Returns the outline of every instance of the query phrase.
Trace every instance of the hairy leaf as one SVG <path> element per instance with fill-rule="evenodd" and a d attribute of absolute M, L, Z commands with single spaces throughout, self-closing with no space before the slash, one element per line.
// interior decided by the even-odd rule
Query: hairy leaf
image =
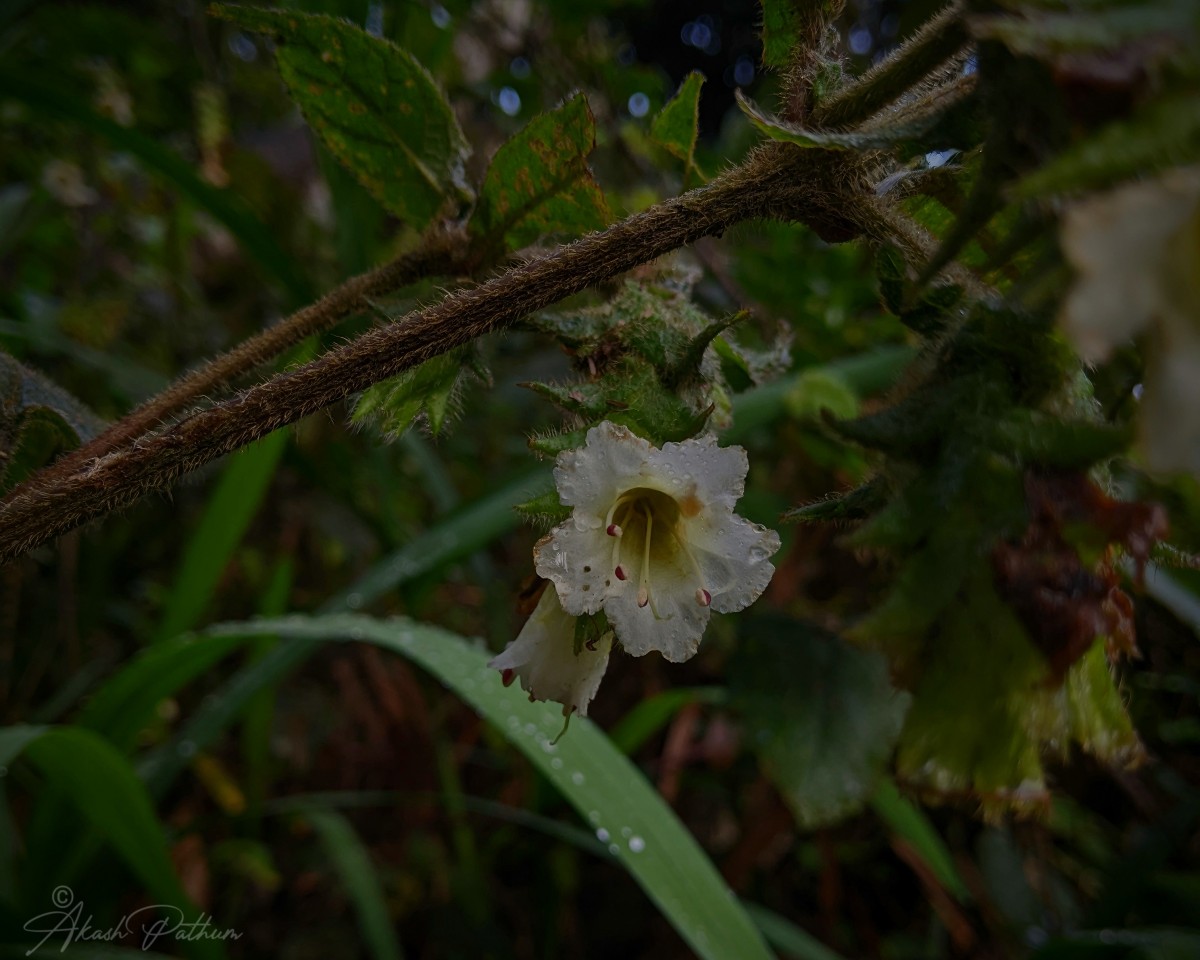
<path fill-rule="evenodd" d="M 22 479 L 60 450 L 72 447 L 95 436 L 105 424 L 75 397 L 40 373 L 25 366 L 5 352 L 0 351 L 0 489 Z"/>
<path fill-rule="evenodd" d="M 839 150 L 868 150 L 885 149 L 900 145 L 909 153 L 926 147 L 921 138 L 933 131 L 938 130 L 940 122 L 952 114 L 958 123 L 957 115 L 968 102 L 972 89 L 965 85 L 961 90 L 955 91 L 933 101 L 927 110 L 895 118 L 889 124 L 847 131 L 811 130 L 767 115 L 739 90 L 736 94 L 739 107 L 757 129 L 773 139 L 808 148 Z"/>
<path fill-rule="evenodd" d="M 706 78 L 700 71 L 691 71 L 684 80 L 675 95 L 653 119 L 650 130 L 650 136 L 670 153 L 685 163 L 685 183 L 694 175 L 699 181 L 706 179 L 694 161 L 699 119 L 698 111 L 701 88 Z"/>
<path fill-rule="evenodd" d="M 384 435 L 395 437 L 404 433 L 419 416 L 423 417 L 431 433 L 436 436 L 442 431 L 451 412 L 464 377 L 474 371 L 470 362 L 473 348 L 465 347 L 431 359 L 397 376 L 368 388 L 359 399 L 351 418 L 354 423 L 372 421 Z"/>
<path fill-rule="evenodd" d="M 1015 194 L 1025 199 L 1060 192 L 1077 192 L 1100 188 L 1128 177 L 1143 176 L 1154 171 L 1200 159 L 1200 97 L 1194 92 L 1186 92 L 1153 103 L 1129 119 L 1111 123 L 1092 136 L 1072 146 L 1044 167 L 1028 176 L 1015 187 Z"/>
<path fill-rule="evenodd" d="M 762 39 L 763 43 L 763 62 L 770 67 L 781 67 L 786 65 L 797 46 L 812 41 L 814 28 L 819 31 L 823 24 L 836 14 L 844 4 L 844 0 L 761 0 L 763 11 Z"/>
<path fill-rule="evenodd" d="M 856 649 L 835 636 L 802 622 L 773 618 L 757 618 L 748 625 L 733 668 L 732 705 L 743 715 L 752 743 L 768 776 L 780 789 L 802 827 L 811 828 L 837 820 L 861 808 L 874 791 L 901 730 L 910 697 L 891 688 L 886 659 L 876 652 Z"/>
<path fill-rule="evenodd" d="M 1132 3 L 1066 13 L 1025 11 L 1023 16 L 995 15 L 975 17 L 971 23 L 971 32 L 975 37 L 999 40 L 1015 53 L 1038 56 L 1106 50 L 1152 36 L 1182 37 L 1194 32 L 1197 25 L 1196 8 L 1192 0 L 1161 0 L 1154 2 L 1137 1 Z"/>
<path fill-rule="evenodd" d="M 604 197 L 587 164 L 586 158 L 595 145 L 595 121 L 584 94 L 576 94 L 555 110 L 540 115 L 498 149 L 486 173 L 471 227 L 488 249 L 518 249 L 546 236 L 576 236 L 607 225 L 610 216 Z"/>
<path fill-rule="evenodd" d="M 463 163 L 470 150 L 451 107 L 427 70 L 409 53 L 383 38 L 373 37 L 351 23 L 328 16 L 220 4 L 213 7 L 211 12 L 249 30 L 265 33 L 276 39 L 278 68 L 306 118 L 334 155 L 388 211 L 421 229 L 454 202 L 467 202 L 472 195 L 464 180 Z"/>

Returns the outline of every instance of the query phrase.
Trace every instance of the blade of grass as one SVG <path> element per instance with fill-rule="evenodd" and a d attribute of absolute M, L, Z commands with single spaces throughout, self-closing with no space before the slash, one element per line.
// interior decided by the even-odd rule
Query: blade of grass
<path fill-rule="evenodd" d="M 312 807 L 302 812 L 303 817 L 312 825 L 341 881 L 342 888 L 353 904 L 357 913 L 365 945 L 376 960 L 401 960 L 403 953 L 400 943 L 392 926 L 383 892 L 368 851 L 347 819 L 333 810 Z"/>
<path fill-rule="evenodd" d="M 212 635 L 251 630 L 274 633 L 292 641 L 355 640 L 372 643 L 406 657 L 429 671 L 471 705 L 525 755 L 595 830 L 596 834 L 696 953 L 706 960 L 733 957 L 751 960 L 771 957 L 757 930 L 693 837 L 634 765 L 586 718 L 575 718 L 566 736 L 553 743 L 562 726 L 561 712 L 552 706 L 531 702 L 502 686 L 498 673 L 485 667 L 489 653 L 446 631 L 401 620 L 378 621 L 356 615 L 294 617 L 214 628 Z"/>
<path fill-rule="evenodd" d="M 743 901 L 743 906 L 769 943 L 778 949 L 783 956 L 797 960 L 842 960 L 841 956 L 831 950 L 810 934 L 778 914 L 760 905 Z"/>
<path fill-rule="evenodd" d="M 155 641 L 160 642 L 194 627 L 203 615 L 231 558 L 263 500 L 289 438 L 289 431 L 277 431 L 234 455 L 225 469 L 188 544 L 167 600 Z"/>
<path fill-rule="evenodd" d="M 664 727 L 679 710 L 690 703 L 697 702 L 711 705 L 723 703 L 727 698 L 727 692 L 724 688 L 708 687 L 704 688 L 678 688 L 664 691 L 640 702 L 622 718 L 609 733 L 610 741 L 624 754 L 631 755 L 652 736 Z"/>
<path fill-rule="evenodd" d="M 165 836 L 144 786 L 139 782 L 126 758 L 98 734 L 76 727 L 12 727 L 0 732 L 0 759 L 11 762 L 19 752 L 39 769 L 46 781 L 45 788 L 71 797 L 80 814 L 121 858 L 158 902 L 177 908 L 185 922 L 197 922 L 201 915 L 185 894 L 174 871 Z M 191 956 L 212 960 L 226 955 L 220 941 L 205 938 L 186 939 L 185 949 Z"/>
<path fill-rule="evenodd" d="M 891 830 L 909 843 L 928 865 L 941 884 L 961 903 L 970 903 L 971 896 L 965 882 L 958 871 L 948 848 L 928 819 L 919 808 L 901 796 L 894 783 L 885 779 L 870 801 L 871 807 Z"/>
<path fill-rule="evenodd" d="M 270 745 L 275 708 L 275 690 L 270 686 L 255 693 L 246 709 L 241 738 L 246 784 L 247 813 L 249 821 L 257 829 L 269 787 L 272 763 Z M 286 611 L 293 580 L 294 564 L 290 557 L 285 557 L 277 566 L 259 604 L 259 613 L 263 616 L 278 616 Z M 278 637 L 256 637 L 251 642 L 248 662 L 253 663 L 265 658 L 278 643 Z"/>
<path fill-rule="evenodd" d="M 321 613 L 360 609 L 401 584 L 452 561 L 466 556 L 515 527 L 520 519 L 512 507 L 550 489 L 551 482 L 548 469 L 538 468 L 522 475 L 494 493 L 479 500 L 450 516 L 376 564 L 349 588 L 334 596 L 322 606 Z"/>
<path fill-rule="evenodd" d="M 134 155 L 148 170 L 159 175 L 227 228 L 241 242 L 247 253 L 285 287 L 291 300 L 297 303 L 306 303 L 313 299 L 313 289 L 308 281 L 280 246 L 271 232 L 250 210 L 234 191 L 214 187 L 202 180 L 185 159 L 145 134 L 118 124 L 88 107 L 86 101 L 32 79 L 0 69 L 0 92 L 24 102 L 40 116 L 54 116 L 69 121 L 102 137 L 114 147 Z"/>
<path fill-rule="evenodd" d="M 465 558 L 514 527 L 519 520 L 512 506 L 549 487 L 549 474 L 541 469 L 524 475 L 494 493 L 442 521 L 382 561 L 346 591 L 335 596 L 323 606 L 322 612 L 333 612 L 361 606 L 407 581 Z M 242 714 L 248 702 L 263 688 L 277 682 L 311 655 L 320 645 L 319 639 L 300 639 L 274 647 L 260 659 L 238 672 L 218 693 L 206 700 L 171 741 L 148 755 L 138 767 L 152 795 L 161 797 L 197 750 L 205 748 Z"/>

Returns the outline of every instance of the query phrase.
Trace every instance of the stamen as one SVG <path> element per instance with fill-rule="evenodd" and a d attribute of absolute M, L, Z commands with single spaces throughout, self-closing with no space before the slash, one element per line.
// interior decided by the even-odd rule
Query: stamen
<path fill-rule="evenodd" d="M 614 573 L 618 580 L 625 581 L 627 577 L 622 567 L 618 564 L 614 569 Z"/>
<path fill-rule="evenodd" d="M 647 506 L 643 505 L 643 510 L 646 521 L 644 536 L 642 564 L 640 573 L 637 600 L 639 607 L 644 607 L 649 603 L 650 559 L 650 550 L 653 526 L 653 514 Z"/>
<path fill-rule="evenodd" d="M 505 687 L 511 686 L 515 678 L 515 674 L 513 668 L 507 668 L 502 670 L 502 682 Z"/>
<path fill-rule="evenodd" d="M 674 528 L 671 532 L 684 555 L 688 560 L 701 585 L 697 590 L 695 596 L 698 604 L 706 607 L 711 605 L 711 594 L 706 586 L 704 576 L 694 555 L 684 540 Z"/>
<path fill-rule="evenodd" d="M 619 496 L 614 502 L 610 508 L 606 517 L 605 522 L 606 527 L 611 531 L 616 511 L 624 504 L 634 498 L 632 494 L 627 493 Z M 610 535 L 613 535 L 610 531 Z"/>
<path fill-rule="evenodd" d="M 615 523 L 610 523 L 607 527 L 606 531 L 608 536 L 620 538 L 623 534 L 623 531 L 621 527 Z"/>

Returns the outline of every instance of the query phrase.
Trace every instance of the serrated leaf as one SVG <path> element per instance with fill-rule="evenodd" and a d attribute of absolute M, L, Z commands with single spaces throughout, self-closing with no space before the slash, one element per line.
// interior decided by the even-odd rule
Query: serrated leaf
<path fill-rule="evenodd" d="M 528 441 L 528 445 L 533 451 L 548 457 L 554 457 L 561 453 L 584 445 L 587 431 L 580 429 L 569 431 L 531 436 Z"/>
<path fill-rule="evenodd" d="M 515 505 L 514 509 L 527 520 L 548 527 L 559 524 L 569 518 L 571 514 L 571 508 L 561 503 L 557 490 L 551 489 L 540 494 L 522 503 Z"/>
<path fill-rule="evenodd" d="M 402 435 L 419 416 L 423 416 L 432 434 L 437 436 L 444 427 L 462 377 L 470 370 L 465 355 L 471 348 L 462 348 L 431 359 L 393 378 L 373 385 L 362 394 L 351 417 L 353 423 L 372 422 L 387 436 L 396 437 Z"/>
<path fill-rule="evenodd" d="M 851 521 L 863 519 L 882 505 L 885 494 L 880 483 L 872 482 L 840 495 L 835 495 L 785 512 L 781 518 L 781 522 L 793 522 L 808 523 L 826 521 Z"/>
<path fill-rule="evenodd" d="M 0 351 L 0 485 L 6 487 L 18 482 L 35 469 L 46 463 L 56 453 L 91 439 L 103 429 L 105 423 L 75 397 L 40 373 L 25 366 L 7 353 Z"/>
<path fill-rule="evenodd" d="M 694 161 L 699 119 L 698 111 L 701 88 L 706 78 L 700 71 L 691 71 L 685 79 L 674 96 L 653 119 L 650 129 L 650 137 L 685 164 L 685 183 L 694 172 L 697 179 L 703 181 L 705 177 Z"/>
<path fill-rule="evenodd" d="M 936 126 L 943 115 L 942 109 L 934 109 L 924 114 L 907 119 L 895 125 L 849 131 L 811 130 L 768 115 L 738 90 L 736 94 L 738 106 L 756 128 L 774 140 L 812 149 L 851 150 L 868 150 L 885 149 L 901 144 L 909 146 L 914 139 L 923 136 Z"/>
<path fill-rule="evenodd" d="M 602 193 L 587 164 L 587 157 L 595 145 L 595 121 L 584 94 L 576 94 L 555 110 L 540 115 L 498 149 L 489 166 L 470 225 L 487 250 L 518 249 L 546 236 L 575 236 L 606 226 L 610 214 Z"/>
<path fill-rule="evenodd" d="M 1072 146 L 1044 167 L 1028 176 L 1014 188 L 1016 197 L 1029 199 L 1059 192 L 1073 193 L 1100 188 L 1129 177 L 1142 177 L 1158 170 L 1195 161 L 1200 157 L 1200 97 L 1193 91 L 1172 96 L 1149 105 L 1132 118 L 1111 123 L 1092 136 Z"/>
<path fill-rule="evenodd" d="M 266 33 L 277 41 L 276 58 L 281 75 L 312 128 L 336 157 L 388 211 L 420 229 L 450 205 L 471 200 L 472 193 L 465 183 L 463 163 L 471 151 L 451 107 L 428 71 L 411 54 L 387 40 L 370 35 L 352 23 L 328 16 L 218 4 L 211 8 L 212 13 L 251 31 Z"/>
<path fill-rule="evenodd" d="M 1045 660 L 1028 640 L 1011 610 L 996 595 L 982 566 L 962 596 L 954 601 L 942 616 L 936 639 L 927 647 L 923 672 L 901 738 L 897 766 L 901 776 L 942 791 L 969 791 L 993 796 L 1021 786 L 1030 793 L 1040 793 L 1045 784 L 1037 744 L 1026 732 L 1024 715 L 1048 675 Z"/>
<path fill-rule="evenodd" d="M 1017 409 L 995 423 L 992 441 L 996 449 L 1006 451 L 1023 462 L 1063 469 L 1081 469 L 1116 456 L 1128 447 L 1133 439 L 1131 425 L 1118 425 L 1082 420 L 1062 420 L 1055 416 Z"/>
<path fill-rule="evenodd" d="M 838 820 L 860 809 L 875 790 L 902 727 L 910 698 L 890 685 L 886 658 L 877 653 L 855 648 L 812 625 L 780 618 L 757 618 L 747 627 L 732 670 L 732 706 L 742 714 L 751 742 L 768 777 L 778 786 L 801 826 L 808 829 Z"/>

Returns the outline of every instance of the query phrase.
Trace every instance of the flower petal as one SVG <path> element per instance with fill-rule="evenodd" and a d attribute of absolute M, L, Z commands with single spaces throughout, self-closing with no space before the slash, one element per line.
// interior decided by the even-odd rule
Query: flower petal
<path fill-rule="evenodd" d="M 560 453 L 553 472 L 561 503 L 574 507 L 577 521 L 587 520 L 589 525 L 599 525 L 619 494 L 637 484 L 629 479 L 640 476 L 652 448 L 649 442 L 635 435 L 625 427 L 605 421 L 589 430 L 584 447 Z"/>
<path fill-rule="evenodd" d="M 1139 419 L 1140 442 L 1149 468 L 1155 472 L 1188 471 L 1200 474 L 1200 328 L 1183 318 L 1175 318 L 1173 322 L 1164 322 L 1150 347 L 1145 374 L 1145 387 Z"/>
<path fill-rule="evenodd" d="M 568 613 L 575 616 L 594 613 L 599 610 L 609 589 L 618 589 L 623 585 L 615 577 L 611 561 L 614 541 L 600 528 L 581 527 L 573 517 L 557 527 L 534 546 L 535 569 L 540 576 L 552 581 L 561 603 Z"/>
<path fill-rule="evenodd" d="M 717 506 L 732 511 L 738 499 L 743 495 L 748 466 L 746 451 L 741 446 L 719 447 L 715 436 L 709 435 L 676 443 L 665 443 L 661 450 L 651 450 L 645 472 L 659 481 L 654 486 L 676 498 L 680 503 L 685 516 L 693 516 L 701 510 Z"/>
<path fill-rule="evenodd" d="M 489 666 L 502 671 L 511 670 L 520 678 L 522 686 L 534 699 L 556 701 L 563 704 L 565 712 L 575 709 L 582 715 L 586 715 L 588 705 L 595 696 L 607 666 L 612 643 L 612 633 L 607 633 L 596 643 L 594 651 L 584 647 L 577 655 L 574 651 L 574 633 L 575 619 L 563 610 L 553 589 L 546 589 L 535 610 L 516 639 L 509 643 L 505 650 L 489 662 Z"/>
<path fill-rule="evenodd" d="M 1151 182 L 1135 183 L 1073 205 L 1064 215 L 1061 241 L 1065 256 L 1080 274 L 1063 307 L 1062 326 L 1085 362 L 1099 362 L 1106 358 L 1115 346 L 1129 339 L 1156 318 L 1163 305 L 1162 263 L 1175 234 L 1193 213 L 1200 193 L 1200 175 L 1195 171 L 1173 171 L 1173 175 Z"/>
<path fill-rule="evenodd" d="M 680 570 L 673 565 L 669 567 L 654 566 L 652 602 L 643 607 L 637 606 L 637 589 L 629 589 L 609 597 L 604 606 L 605 612 L 623 648 L 631 655 L 638 657 L 657 649 L 668 661 L 683 662 L 695 654 L 710 616 L 710 607 L 698 604 L 695 595 L 696 585 L 689 579 L 685 579 Z"/>
<path fill-rule="evenodd" d="M 775 569 L 769 558 L 780 549 L 780 540 L 776 532 L 732 514 L 715 513 L 700 517 L 685 526 L 688 544 L 703 574 L 712 599 L 712 609 L 718 612 L 734 612 L 745 608 L 760 596 L 772 578 Z"/>

